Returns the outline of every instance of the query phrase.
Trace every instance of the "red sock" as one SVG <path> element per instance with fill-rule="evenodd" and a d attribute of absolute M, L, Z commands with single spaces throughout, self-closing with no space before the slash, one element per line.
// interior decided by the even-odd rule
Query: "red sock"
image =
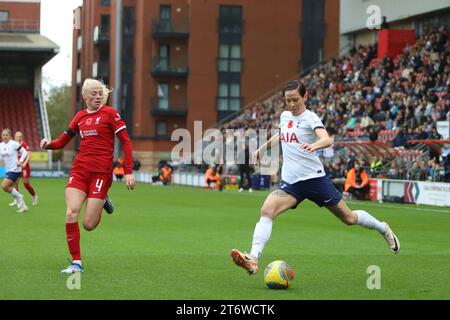
<path fill-rule="evenodd" d="M 31 185 L 28 183 L 24 183 L 25 188 L 27 189 L 30 194 L 34 197 L 35 196 L 35 192 Z"/>
<path fill-rule="evenodd" d="M 74 222 L 76 223 L 66 223 L 66 230 L 67 242 L 69 250 L 73 260 L 81 260 L 80 247 L 80 234 L 79 229 L 78 222 Z"/>

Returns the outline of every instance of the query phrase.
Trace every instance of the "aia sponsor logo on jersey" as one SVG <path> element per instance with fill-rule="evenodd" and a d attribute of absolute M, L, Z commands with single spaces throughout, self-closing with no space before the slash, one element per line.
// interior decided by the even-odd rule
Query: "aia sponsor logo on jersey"
<path fill-rule="evenodd" d="M 285 135 L 282 131 L 281 136 L 281 141 L 287 143 L 291 143 L 295 142 L 296 143 L 300 143 L 295 132 L 289 133 L 288 131 Z"/>

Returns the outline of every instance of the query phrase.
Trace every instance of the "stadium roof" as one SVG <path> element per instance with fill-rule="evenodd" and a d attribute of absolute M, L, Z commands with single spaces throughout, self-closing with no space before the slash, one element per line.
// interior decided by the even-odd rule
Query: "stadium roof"
<path fill-rule="evenodd" d="M 59 46 L 48 38 L 42 35 L 34 33 L 0 33 L 0 56 L 2 61 L 15 61 L 33 64 L 33 65 L 42 66 L 59 52 Z"/>

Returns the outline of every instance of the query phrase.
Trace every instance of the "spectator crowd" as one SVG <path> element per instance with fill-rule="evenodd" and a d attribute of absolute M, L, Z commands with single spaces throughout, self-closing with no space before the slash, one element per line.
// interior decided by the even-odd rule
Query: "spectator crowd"
<path fill-rule="evenodd" d="M 330 134 L 337 141 L 343 140 L 374 141 L 379 139 L 380 132 L 388 131 L 393 133 L 393 139 L 387 142 L 394 148 L 401 150 L 414 147 L 407 141 L 423 139 L 438 140 L 443 138 L 436 130 L 436 121 L 450 120 L 450 34 L 443 26 L 429 32 L 418 38 L 414 44 L 407 44 L 401 53 L 393 59 L 387 56 L 377 58 L 377 45 L 361 46 L 352 49 L 345 55 L 325 63 L 314 69 L 301 79 L 308 89 L 308 108 L 318 114 Z M 256 102 L 233 120 L 220 125 L 220 129 L 278 129 L 280 115 L 286 109 L 282 94 L 276 94 L 262 102 Z M 387 171 L 381 172 L 377 169 L 371 168 L 371 164 L 379 161 L 384 165 L 388 164 L 386 159 L 376 159 L 360 163 L 372 177 L 381 174 L 390 178 L 440 181 L 443 167 L 436 152 L 430 148 L 430 160 L 416 161 L 411 169 L 406 171 L 405 162 L 401 157 L 393 161 Z M 343 160 L 334 156 L 332 162 L 326 163 L 327 173 L 333 178 L 344 178 L 348 170 Z"/>

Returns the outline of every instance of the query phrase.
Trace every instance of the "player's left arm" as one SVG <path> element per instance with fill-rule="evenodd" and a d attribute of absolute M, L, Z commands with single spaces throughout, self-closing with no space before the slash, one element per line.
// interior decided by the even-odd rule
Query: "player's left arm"
<path fill-rule="evenodd" d="M 136 184 L 135 179 L 133 175 L 133 169 L 132 148 L 132 144 L 128 134 L 126 130 L 126 126 L 124 122 L 121 118 L 119 114 L 114 111 L 110 114 L 112 126 L 117 137 L 120 141 L 122 145 L 124 153 L 124 166 L 125 180 L 127 188 L 133 190 Z"/>
<path fill-rule="evenodd" d="M 133 175 L 133 171 L 132 148 L 132 144 L 128 134 L 126 130 L 122 129 L 116 134 L 117 138 L 121 141 L 124 152 L 124 163 L 125 181 L 128 189 L 129 189 L 133 190 L 136 184 L 135 179 Z"/>
<path fill-rule="evenodd" d="M 330 147 L 332 145 L 333 141 L 329 136 L 325 128 L 321 127 L 319 127 L 315 129 L 315 133 L 318 138 L 319 139 L 315 142 L 311 144 L 303 144 L 302 143 L 301 148 L 305 150 L 305 151 L 312 152 Z"/>

